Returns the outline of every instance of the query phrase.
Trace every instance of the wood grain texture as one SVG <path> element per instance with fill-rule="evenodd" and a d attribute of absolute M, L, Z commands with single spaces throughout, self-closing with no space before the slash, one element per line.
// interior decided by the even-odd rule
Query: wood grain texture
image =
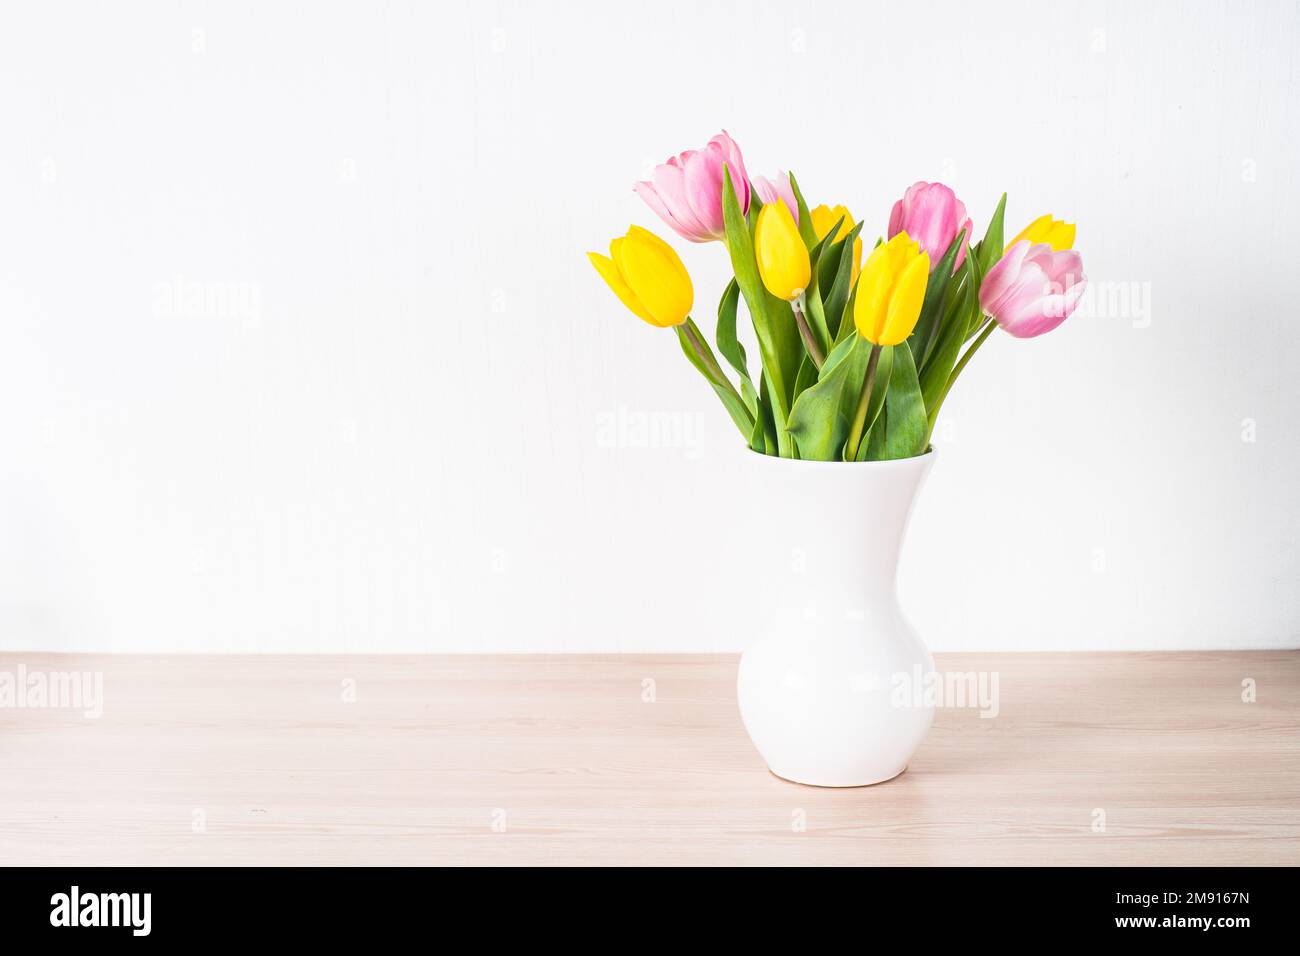
<path fill-rule="evenodd" d="M 939 669 L 999 673 L 1000 714 L 985 720 L 973 708 L 940 710 L 929 738 L 905 775 L 863 790 L 825 790 L 789 784 L 770 775 L 744 733 L 735 704 L 735 656 L 239 657 L 2 655 L 0 669 L 95 670 L 104 672 L 104 715 L 96 721 L 71 710 L 0 709 L 0 864 L 294 864 L 1300 864 L 1300 652 L 1219 653 L 939 654 Z M 1241 700 L 1246 677 L 1257 682 L 1256 703 Z M 344 681 L 355 681 L 355 702 L 344 702 Z M 1105 832 L 1093 832 L 1098 809 L 1105 814 Z"/>

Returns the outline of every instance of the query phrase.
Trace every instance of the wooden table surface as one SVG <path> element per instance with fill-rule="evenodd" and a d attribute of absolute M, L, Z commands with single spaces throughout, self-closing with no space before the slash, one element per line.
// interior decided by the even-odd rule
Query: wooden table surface
<path fill-rule="evenodd" d="M 1001 712 L 990 720 L 973 709 L 944 709 L 906 774 L 876 787 L 830 791 L 787 783 L 769 774 L 744 733 L 734 701 L 734 656 L 356 657 L 211 657 L 0 655 L 0 671 L 101 671 L 105 682 L 102 718 L 66 709 L 0 708 L 0 864 L 1100 864 L 1300 864 L 1300 652 L 937 655 L 940 670 L 997 672 Z M 1242 701 L 1246 680 L 1254 681 L 1255 702 Z"/>

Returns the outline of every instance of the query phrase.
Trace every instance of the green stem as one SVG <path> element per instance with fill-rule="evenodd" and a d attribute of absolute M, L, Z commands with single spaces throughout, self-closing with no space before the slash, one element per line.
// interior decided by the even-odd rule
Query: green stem
<path fill-rule="evenodd" d="M 743 410 L 745 404 L 742 397 L 730 380 L 723 371 L 712 351 L 701 338 L 693 321 L 689 319 L 682 327 L 688 340 L 709 371 L 708 377 L 717 385 L 726 389 L 740 404 Z M 753 426 L 753 419 L 749 417 L 751 431 Z"/>
<path fill-rule="evenodd" d="M 928 415 L 928 427 L 926 441 L 927 447 L 937 419 L 937 415 L 947 395 L 960 374 L 975 353 L 997 327 L 997 323 L 992 320 L 988 320 L 983 330 L 964 354 L 954 368 L 938 399 Z"/>
<path fill-rule="evenodd" d="M 815 338 L 804 314 L 799 305 L 798 301 L 793 301 L 791 305 L 797 327 L 805 347 L 816 368 L 820 370 L 825 360 L 825 355 Z"/>
<path fill-rule="evenodd" d="M 857 405 L 846 448 L 849 461 L 856 461 L 867 414 L 871 392 L 881 351 L 881 346 L 873 344 Z"/>
<path fill-rule="evenodd" d="M 701 338 L 693 321 L 688 320 L 684 327 L 685 333 L 695 350 L 707 367 L 710 373 L 710 378 L 719 384 L 724 386 L 739 399 L 740 395 L 722 370 L 712 351 Z"/>

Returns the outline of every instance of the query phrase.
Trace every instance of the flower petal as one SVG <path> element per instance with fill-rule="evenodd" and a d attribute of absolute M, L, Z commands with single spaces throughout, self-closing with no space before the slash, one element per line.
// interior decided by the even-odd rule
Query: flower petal
<path fill-rule="evenodd" d="M 926 289 L 930 270 L 930 259 L 923 250 L 904 266 L 898 277 L 891 295 L 884 326 L 878 345 L 897 345 L 905 341 L 911 334 L 918 320 Z"/>
<path fill-rule="evenodd" d="M 637 226 L 631 226 L 625 239 L 618 241 L 618 248 L 613 250 L 615 261 L 626 283 L 647 312 L 652 316 L 651 323 L 664 327 L 678 325 L 685 321 L 693 306 L 693 287 L 688 274 L 674 249 L 657 236 Z"/>
<path fill-rule="evenodd" d="M 594 252 L 589 252 L 588 257 L 604 281 L 629 310 L 652 326 L 659 324 L 642 304 L 624 280 L 615 261 L 611 258 L 606 257 Z M 616 239 L 611 245 L 611 253 L 622 240 Z"/>
<path fill-rule="evenodd" d="M 1009 248 L 1002 257 L 989 271 L 984 278 L 979 291 L 979 300 L 981 308 L 985 313 L 992 314 L 996 306 L 1017 281 L 1025 259 L 1032 247 L 1028 240 L 1020 240 Z"/>

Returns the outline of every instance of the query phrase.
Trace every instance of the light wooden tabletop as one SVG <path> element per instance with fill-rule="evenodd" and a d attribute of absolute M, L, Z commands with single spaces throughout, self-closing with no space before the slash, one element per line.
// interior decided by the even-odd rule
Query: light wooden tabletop
<path fill-rule="evenodd" d="M 770 775 L 744 733 L 733 697 L 736 659 L 730 656 L 388 657 L 207 657 L 0 655 L 0 673 L 102 672 L 104 713 L 97 719 L 68 708 L 0 707 L 0 864 L 1201 864 L 1300 864 L 1300 652 L 1200 653 L 937 655 L 940 670 L 998 674 L 999 714 L 986 719 L 975 709 L 940 709 L 931 734 L 906 774 L 874 788 L 826 790 L 789 784 Z"/>

